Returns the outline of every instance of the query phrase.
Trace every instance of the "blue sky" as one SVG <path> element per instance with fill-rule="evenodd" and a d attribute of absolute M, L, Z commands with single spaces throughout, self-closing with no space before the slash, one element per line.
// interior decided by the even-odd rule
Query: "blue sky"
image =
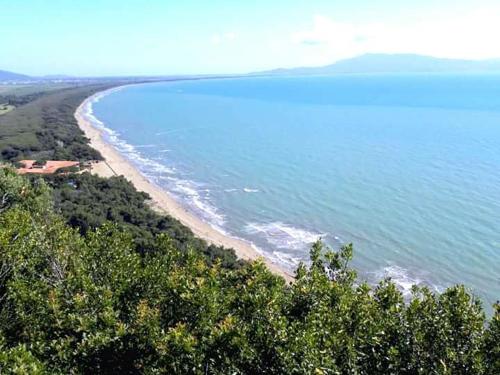
<path fill-rule="evenodd" d="M 235 0 L 231 1 L 113 0 L 0 0 L 0 69 L 36 75 L 51 74 L 95 75 L 124 75 L 223 73 L 240 73 L 279 67 L 308 66 L 322 65 L 367 52 L 416 53 L 443 57 L 477 59 L 500 57 L 500 0 L 365 0 L 251 1 Z"/>

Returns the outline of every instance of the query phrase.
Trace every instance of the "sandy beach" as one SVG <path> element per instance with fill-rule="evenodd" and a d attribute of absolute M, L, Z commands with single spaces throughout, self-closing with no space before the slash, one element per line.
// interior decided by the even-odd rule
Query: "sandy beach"
<path fill-rule="evenodd" d="M 103 177 L 109 177 L 115 175 L 121 175 L 133 183 L 137 190 L 148 193 L 151 198 L 151 206 L 159 212 L 168 214 L 177 219 L 192 230 L 194 234 L 212 244 L 234 249 L 238 257 L 245 260 L 251 260 L 262 259 L 271 271 L 282 276 L 288 281 L 292 281 L 294 276 L 258 252 L 249 242 L 228 236 L 218 231 L 185 208 L 165 191 L 145 178 L 137 169 L 112 146 L 105 142 L 100 129 L 96 128 L 84 117 L 84 108 L 92 97 L 86 99 L 77 109 L 75 116 L 81 129 L 90 140 L 90 145 L 101 153 L 105 161 L 93 164 L 92 172 Z"/>

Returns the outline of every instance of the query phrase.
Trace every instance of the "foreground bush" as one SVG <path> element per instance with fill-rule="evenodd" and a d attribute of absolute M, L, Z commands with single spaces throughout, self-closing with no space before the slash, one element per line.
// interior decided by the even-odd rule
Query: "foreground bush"
<path fill-rule="evenodd" d="M 267 374 L 499 374 L 500 311 L 497 305 L 495 315 L 487 322 L 480 303 L 461 286 L 454 287 L 437 296 L 424 288 L 415 288 L 412 300 L 405 305 L 401 294 L 390 280 L 385 280 L 373 288 L 359 281 L 348 263 L 352 255 L 352 246 L 346 246 L 338 252 L 327 252 L 319 242 L 311 249 L 311 267 L 300 266 L 296 273 L 296 282 L 288 286 L 283 279 L 270 273 L 260 261 L 234 270 L 211 264 L 198 251 L 180 251 L 167 235 L 158 235 L 153 251 L 144 254 L 136 251 L 132 238 L 112 224 L 105 224 L 97 230 L 81 234 L 52 212 L 48 188 L 41 182 L 34 184 L 5 170 L 0 172 L 0 373 L 53 374 L 84 373 Z"/>

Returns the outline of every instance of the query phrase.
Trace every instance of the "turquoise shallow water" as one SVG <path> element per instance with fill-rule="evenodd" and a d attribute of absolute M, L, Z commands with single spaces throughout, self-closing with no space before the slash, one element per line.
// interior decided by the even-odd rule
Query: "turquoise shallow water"
<path fill-rule="evenodd" d="M 320 236 L 333 247 L 352 241 L 356 249 L 354 265 L 369 282 L 389 275 L 407 292 L 411 283 L 426 284 L 438 290 L 455 283 L 466 283 L 489 304 L 500 297 L 500 76 L 406 75 L 380 76 L 369 76 L 228 79 L 188 81 L 130 86 L 94 100 L 88 114 L 108 129 L 107 138 L 153 181 L 172 193 L 191 210 L 222 231 L 251 241 L 264 253 L 291 268 L 307 257 L 309 244 Z"/>

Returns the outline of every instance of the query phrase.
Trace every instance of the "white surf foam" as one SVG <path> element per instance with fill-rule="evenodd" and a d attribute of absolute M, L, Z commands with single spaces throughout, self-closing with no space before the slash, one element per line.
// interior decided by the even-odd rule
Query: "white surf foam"
<path fill-rule="evenodd" d="M 152 144 L 147 144 L 143 145 L 137 145 L 134 147 L 139 148 L 154 148 L 158 147 L 158 145 Z"/>
<path fill-rule="evenodd" d="M 413 285 L 422 286 L 426 286 L 435 292 L 439 292 L 443 289 L 438 286 L 430 284 L 423 275 L 416 275 L 408 270 L 402 267 L 395 265 L 389 265 L 381 269 L 381 270 L 374 272 L 375 278 L 375 283 L 385 278 L 390 278 L 395 284 L 402 293 L 405 298 L 409 298 L 411 295 L 411 290 Z"/>
<path fill-rule="evenodd" d="M 292 270 L 295 270 L 300 263 L 302 259 L 295 257 L 291 256 L 290 254 L 278 251 L 273 251 L 272 254 L 275 259 L 280 263 L 284 265 L 288 268 Z"/>
<path fill-rule="evenodd" d="M 209 193 L 209 189 L 200 189 L 200 185 L 192 181 L 180 178 L 176 176 L 177 172 L 175 168 L 167 166 L 142 154 L 138 149 L 156 147 L 151 144 L 145 145 L 133 146 L 121 138 L 118 132 L 106 127 L 104 123 L 95 117 L 92 105 L 98 102 L 105 96 L 122 88 L 118 88 L 113 90 L 109 90 L 102 93 L 99 93 L 88 99 L 83 108 L 83 114 L 86 119 L 91 122 L 93 126 L 101 130 L 107 142 L 120 152 L 125 157 L 138 167 L 142 174 L 155 184 L 160 185 L 162 181 L 166 181 L 168 186 L 168 190 L 184 203 L 189 208 L 200 214 L 202 218 L 216 229 L 225 234 L 222 228 L 225 222 L 225 218 L 218 210 L 215 206 L 210 203 Z M 167 148 L 159 152 L 169 152 Z"/>
<path fill-rule="evenodd" d="M 85 119 L 92 123 L 92 125 L 97 127 L 101 129 L 105 128 L 103 123 L 99 119 L 95 117 L 93 109 L 93 104 L 98 103 L 101 99 L 110 94 L 121 90 L 124 87 L 119 87 L 111 89 L 101 92 L 97 93 L 92 96 L 88 98 L 84 104 L 82 114 Z"/>
<path fill-rule="evenodd" d="M 250 234 L 263 236 L 268 243 L 282 249 L 298 250 L 302 250 L 308 247 L 317 240 L 326 236 L 326 234 L 319 233 L 291 226 L 281 222 L 261 223 L 252 222 L 246 225 L 245 230 Z"/>
<path fill-rule="evenodd" d="M 209 195 L 210 191 L 209 189 L 201 189 L 200 185 L 191 180 L 181 179 L 174 177 L 169 177 L 171 189 L 172 191 L 193 209 L 203 216 L 202 218 L 214 226 L 219 230 L 223 232 L 222 227 L 225 223 L 225 218 L 214 205 L 210 203 Z M 204 197 L 200 194 L 204 192 Z"/>
<path fill-rule="evenodd" d="M 234 193 L 232 192 L 237 192 L 254 193 L 258 193 L 259 191 L 258 189 L 254 189 L 246 187 L 242 189 L 238 188 L 230 188 L 224 189 L 225 192 Z"/>
<path fill-rule="evenodd" d="M 247 193 L 255 193 L 260 192 L 258 191 L 260 190 L 246 187 L 242 189 L 244 190 L 243 191 Z"/>

